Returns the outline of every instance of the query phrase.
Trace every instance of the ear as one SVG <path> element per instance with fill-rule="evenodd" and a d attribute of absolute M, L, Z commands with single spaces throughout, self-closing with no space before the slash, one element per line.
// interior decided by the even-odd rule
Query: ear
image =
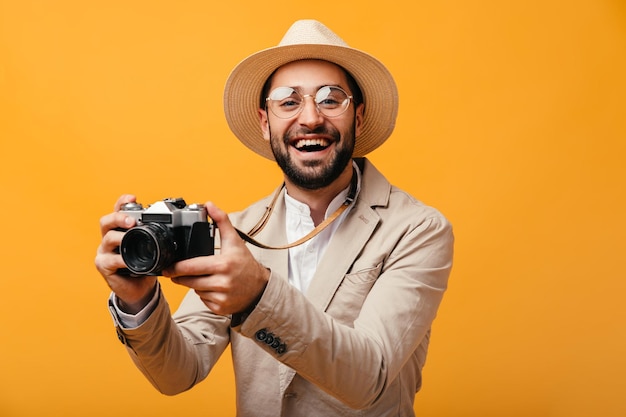
<path fill-rule="evenodd" d="M 269 123 L 266 110 L 260 108 L 256 111 L 258 111 L 260 126 L 263 136 L 264 139 L 269 141 L 270 139 L 270 132 Z"/>
<path fill-rule="evenodd" d="M 364 103 L 362 103 L 357 106 L 355 113 L 355 137 L 359 137 L 362 127 L 363 121 L 364 107 Z"/>

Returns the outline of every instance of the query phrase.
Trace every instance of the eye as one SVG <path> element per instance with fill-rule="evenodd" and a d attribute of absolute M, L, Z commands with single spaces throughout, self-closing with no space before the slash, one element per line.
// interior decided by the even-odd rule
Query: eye
<path fill-rule="evenodd" d="M 302 99 L 298 93 L 292 88 L 288 87 L 278 87 L 270 93 L 269 98 L 271 106 L 276 109 L 280 109 L 281 112 L 289 112 L 297 110 L 300 107 Z"/>
<path fill-rule="evenodd" d="M 278 101 L 278 106 L 283 109 L 287 110 L 295 108 L 298 108 L 300 105 L 300 99 L 292 96 Z"/>
<path fill-rule="evenodd" d="M 317 103 L 324 106 L 335 106 L 339 104 L 339 102 L 335 97 L 331 97 L 329 96 L 322 100 Z"/>
<path fill-rule="evenodd" d="M 333 109 L 338 107 L 342 105 L 347 98 L 346 94 L 341 90 L 337 88 L 329 87 L 322 87 L 316 95 L 316 101 L 320 107 L 329 109 Z"/>

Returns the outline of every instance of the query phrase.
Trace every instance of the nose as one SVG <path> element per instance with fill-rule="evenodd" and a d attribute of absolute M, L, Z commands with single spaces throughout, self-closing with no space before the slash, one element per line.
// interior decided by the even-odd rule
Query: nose
<path fill-rule="evenodd" d="M 304 95 L 303 98 L 302 110 L 298 116 L 298 120 L 300 124 L 311 127 L 321 125 L 324 121 L 323 115 L 320 112 L 315 101 L 315 97 L 311 95 Z"/>

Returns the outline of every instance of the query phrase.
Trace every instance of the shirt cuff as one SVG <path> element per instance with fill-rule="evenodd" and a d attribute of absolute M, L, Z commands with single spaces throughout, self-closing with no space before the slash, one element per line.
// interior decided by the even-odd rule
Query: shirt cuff
<path fill-rule="evenodd" d="M 139 327 L 146 321 L 157 306 L 160 294 L 160 285 L 157 280 L 157 287 L 152 298 L 146 306 L 141 311 L 136 314 L 131 314 L 123 312 L 118 305 L 118 300 L 115 294 L 112 292 L 109 299 L 110 312 L 113 318 L 115 325 L 125 329 L 134 329 Z"/>

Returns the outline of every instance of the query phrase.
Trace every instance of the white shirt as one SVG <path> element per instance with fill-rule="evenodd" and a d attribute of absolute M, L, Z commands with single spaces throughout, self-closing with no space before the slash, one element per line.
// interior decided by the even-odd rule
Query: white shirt
<path fill-rule="evenodd" d="M 335 232 L 344 219 L 350 207 L 321 232 L 311 239 L 299 245 L 289 249 L 289 261 L 288 276 L 289 282 L 303 293 L 307 291 L 318 264 Z M 288 242 L 294 242 L 311 232 L 315 227 L 310 214 L 309 206 L 296 200 L 285 192 L 286 218 L 286 232 Z M 324 218 L 331 216 L 345 201 L 349 191 L 349 187 L 337 195 L 328 206 Z"/>

